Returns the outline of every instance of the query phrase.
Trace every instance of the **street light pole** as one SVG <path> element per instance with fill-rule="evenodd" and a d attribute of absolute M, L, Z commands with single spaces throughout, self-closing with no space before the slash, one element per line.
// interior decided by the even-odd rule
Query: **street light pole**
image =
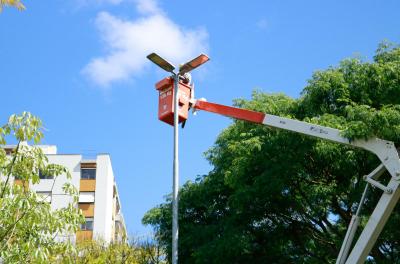
<path fill-rule="evenodd" d="M 176 67 L 155 53 L 151 53 L 146 57 L 151 61 L 166 71 L 172 73 L 174 80 L 174 95 L 173 100 L 174 108 L 174 143 L 173 166 L 173 185 L 172 208 L 172 264 L 178 264 L 178 240 L 179 236 L 178 231 L 179 231 L 178 222 L 178 206 L 179 198 L 178 200 L 179 184 L 179 163 L 178 150 L 179 144 L 178 140 L 179 116 L 179 82 L 180 76 L 184 76 L 184 74 L 189 72 L 203 64 L 209 60 L 208 56 L 204 54 L 200 54 L 199 56 L 184 64 L 180 66 L 177 73 L 174 71 Z"/>
<path fill-rule="evenodd" d="M 179 236 L 178 232 L 179 228 L 178 223 L 178 202 L 179 180 L 179 156 L 178 150 L 179 144 L 178 140 L 179 132 L 178 127 L 179 129 L 179 117 L 178 113 L 179 109 L 179 72 L 174 75 L 174 84 L 175 82 L 174 89 L 174 143 L 173 166 L 173 186 L 172 209 L 172 264 L 178 264 L 178 236 Z"/>

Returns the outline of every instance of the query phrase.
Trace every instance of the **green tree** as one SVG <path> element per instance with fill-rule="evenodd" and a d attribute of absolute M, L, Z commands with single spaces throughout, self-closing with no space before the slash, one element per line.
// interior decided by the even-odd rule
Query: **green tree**
<path fill-rule="evenodd" d="M 78 201 L 78 192 L 69 182 L 64 184 L 63 189 L 66 194 L 71 196 L 72 201 L 66 208 L 51 210 L 50 204 L 46 202 L 46 197 L 42 197 L 30 190 L 29 185 L 36 184 L 40 181 L 39 172 L 54 177 L 55 182 L 58 175 L 66 175 L 70 180 L 71 176 L 66 167 L 55 164 L 50 164 L 40 148 L 35 145 L 43 137 L 41 120 L 26 111 L 20 115 L 12 115 L 9 119 L 7 124 L 0 128 L 0 144 L 5 145 L 7 140 L 16 141 L 16 145 L 11 154 L 7 156 L 4 149 L 0 148 L 0 258 L 6 263 L 43 263 L 54 262 L 61 259 L 63 255 L 73 254 L 75 250 L 74 246 L 68 241 L 62 242 L 55 240 L 57 235 L 66 235 L 75 233 L 84 219 L 76 205 Z M 22 184 L 14 184 L 14 176 L 18 178 Z M 33 141 L 34 145 L 27 145 L 29 141 Z"/>
<path fill-rule="evenodd" d="M 19 0 L 0 0 L 0 12 L 1 12 L 4 6 L 8 6 L 17 8 L 19 10 L 24 10 L 25 8 L 24 4 Z"/>
<path fill-rule="evenodd" d="M 85 241 L 77 245 L 77 251 L 80 253 L 64 259 L 64 261 L 68 261 L 79 264 L 81 263 L 104 264 L 102 263 L 119 264 L 165 264 L 163 253 L 156 242 L 149 239 L 143 240 L 135 239 L 127 243 L 114 243 L 108 244 L 103 241 Z"/>
<path fill-rule="evenodd" d="M 375 156 L 365 151 L 289 132 L 242 121 L 235 121 L 219 135 L 213 147 L 205 154 L 214 169 L 206 175 L 198 177 L 194 182 L 188 182 L 181 188 L 179 215 L 180 227 L 179 258 L 182 263 L 333 263 L 337 256 L 349 222 L 365 185 L 362 177 L 374 169 L 380 162 Z M 343 135 L 351 139 L 378 137 L 393 141 L 400 147 L 400 47 L 384 43 L 379 46 L 372 62 L 367 62 L 357 58 L 346 59 L 336 67 L 314 73 L 298 100 L 281 94 L 269 94 L 254 92 L 252 100 L 236 100 L 235 104 L 240 107 L 342 129 Z M 400 263 L 400 246 L 398 242 L 400 235 L 397 225 L 400 218 L 400 210 L 397 206 L 372 251 L 370 262 L 383 263 Z M 162 245 L 170 256 L 171 226 L 171 201 L 169 197 L 166 202 L 148 211 L 142 223 L 152 225 Z M 366 223 L 381 194 L 381 190 L 374 190 L 369 193 L 362 211 L 362 226 Z M 389 175 L 385 174 L 382 181 L 388 181 Z"/>

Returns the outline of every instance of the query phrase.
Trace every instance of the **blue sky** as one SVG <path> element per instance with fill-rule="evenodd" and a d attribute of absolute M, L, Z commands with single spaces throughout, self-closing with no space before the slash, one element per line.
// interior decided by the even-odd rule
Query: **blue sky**
<path fill-rule="evenodd" d="M 167 75 L 144 58 L 148 53 L 155 51 L 177 65 L 203 52 L 209 54 L 212 60 L 192 73 L 196 86 L 196 96 L 206 98 L 210 101 L 230 105 L 235 98 L 249 98 L 254 89 L 272 93 L 281 92 L 297 98 L 315 70 L 325 69 L 345 58 L 355 56 L 370 60 L 378 43 L 385 39 L 400 43 L 400 2 L 395 0 L 381 1 L 230 1 L 94 0 L 48 0 L 44 1 L 26 1 L 27 11 L 21 12 L 9 8 L 0 13 L 0 88 L 2 99 L 1 122 L 5 123 L 9 114 L 29 111 L 41 117 L 46 128 L 44 144 L 56 144 L 60 153 L 110 153 L 121 198 L 123 211 L 130 235 L 144 235 L 150 230 L 141 225 L 141 218 L 146 211 L 163 201 L 163 196 L 169 193 L 172 187 L 172 127 L 157 120 L 157 93 L 153 85 Z M 211 168 L 203 156 L 204 151 L 211 147 L 217 136 L 231 122 L 228 118 L 200 112 L 197 116 L 191 116 L 180 136 L 181 183 L 207 173 Z"/>

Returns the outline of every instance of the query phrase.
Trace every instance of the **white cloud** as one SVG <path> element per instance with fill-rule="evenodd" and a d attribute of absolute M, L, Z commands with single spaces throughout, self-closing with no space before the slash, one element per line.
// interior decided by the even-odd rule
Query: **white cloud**
<path fill-rule="evenodd" d="M 96 24 L 107 51 L 106 55 L 92 59 L 85 67 L 82 72 L 92 81 L 96 84 L 103 87 L 107 87 L 114 82 L 132 79 L 146 67 L 146 65 L 151 65 L 145 57 L 152 52 L 156 52 L 173 63 L 179 63 L 184 62 L 199 53 L 207 51 L 207 47 L 208 35 L 206 29 L 185 29 L 176 24 L 162 12 L 155 1 L 151 0 L 140 0 L 136 2 L 136 7 L 143 16 L 133 21 L 121 19 L 106 12 L 102 12 L 97 15 Z"/>
<path fill-rule="evenodd" d="M 143 14 L 159 14 L 163 13 L 161 9 L 158 6 L 156 1 L 154 0 L 136 0 L 137 6 L 137 10 Z"/>

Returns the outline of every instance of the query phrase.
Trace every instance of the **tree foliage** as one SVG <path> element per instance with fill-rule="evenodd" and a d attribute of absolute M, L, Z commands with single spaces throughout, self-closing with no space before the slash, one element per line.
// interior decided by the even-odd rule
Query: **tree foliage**
<path fill-rule="evenodd" d="M 74 255 L 64 258 L 64 261 L 68 261 L 72 263 L 82 264 L 86 263 L 97 264 L 102 264 L 106 263 L 115 264 L 165 264 L 163 252 L 157 243 L 148 239 L 146 240 L 135 239 L 127 243 L 114 243 L 108 244 L 103 241 L 86 241 L 77 245 L 77 251 L 79 254 Z"/>
<path fill-rule="evenodd" d="M 8 138 L 17 142 L 15 149 L 8 157 L 4 149 L 0 147 L 0 259 L 7 263 L 47 263 L 51 260 L 55 261 L 61 258 L 63 254 L 71 254 L 75 252 L 73 245 L 68 241 L 62 242 L 56 239 L 57 235 L 63 235 L 74 234 L 84 219 L 76 205 L 78 201 L 78 193 L 75 187 L 68 182 L 63 187 L 64 193 L 72 197 L 72 201 L 66 208 L 51 210 L 50 204 L 46 202 L 46 197 L 41 197 L 30 189 L 29 185 L 36 184 L 40 181 L 39 171 L 54 178 L 54 182 L 59 175 L 65 175 L 70 179 L 70 174 L 66 167 L 55 164 L 50 164 L 41 149 L 35 145 L 29 146 L 27 142 L 39 143 L 43 136 L 41 120 L 26 111 L 20 115 L 13 115 L 9 118 L 8 123 L 0 128 L 0 144 L 5 145 Z M 15 184 L 14 179 L 16 175 L 22 184 Z"/>
<path fill-rule="evenodd" d="M 191 182 L 185 183 L 180 192 L 179 220 L 180 226 L 179 258 L 181 263 L 333 263 L 337 256 L 348 225 L 365 185 L 362 177 L 369 173 L 379 164 L 379 160 L 372 154 L 362 150 L 260 125 L 236 120 L 219 135 L 213 147 L 206 153 L 206 157 L 213 166 L 213 170 Z M 315 72 L 298 99 L 293 99 L 281 94 L 269 94 L 254 92 L 251 100 L 236 100 L 235 105 L 242 107 L 340 129 L 344 135 L 350 139 L 377 137 L 393 141 L 400 147 L 400 46 L 382 43 L 371 62 L 355 58 L 343 60 L 337 67 Z M 371 262 L 384 263 L 400 263 L 399 230 L 397 226 L 400 216 L 400 212 L 397 206 L 371 253 Z M 142 223 L 152 225 L 158 235 L 160 242 L 170 255 L 171 228 L 171 201 L 169 197 L 166 202 L 148 211 Z M 362 226 L 366 223 L 381 194 L 381 190 L 373 190 L 368 195 L 362 211 Z M 387 181 L 388 174 L 382 178 Z"/>
<path fill-rule="evenodd" d="M 8 6 L 17 8 L 19 10 L 24 10 L 25 8 L 24 4 L 19 0 L 0 0 L 0 12 L 1 12 L 4 6 Z"/>

